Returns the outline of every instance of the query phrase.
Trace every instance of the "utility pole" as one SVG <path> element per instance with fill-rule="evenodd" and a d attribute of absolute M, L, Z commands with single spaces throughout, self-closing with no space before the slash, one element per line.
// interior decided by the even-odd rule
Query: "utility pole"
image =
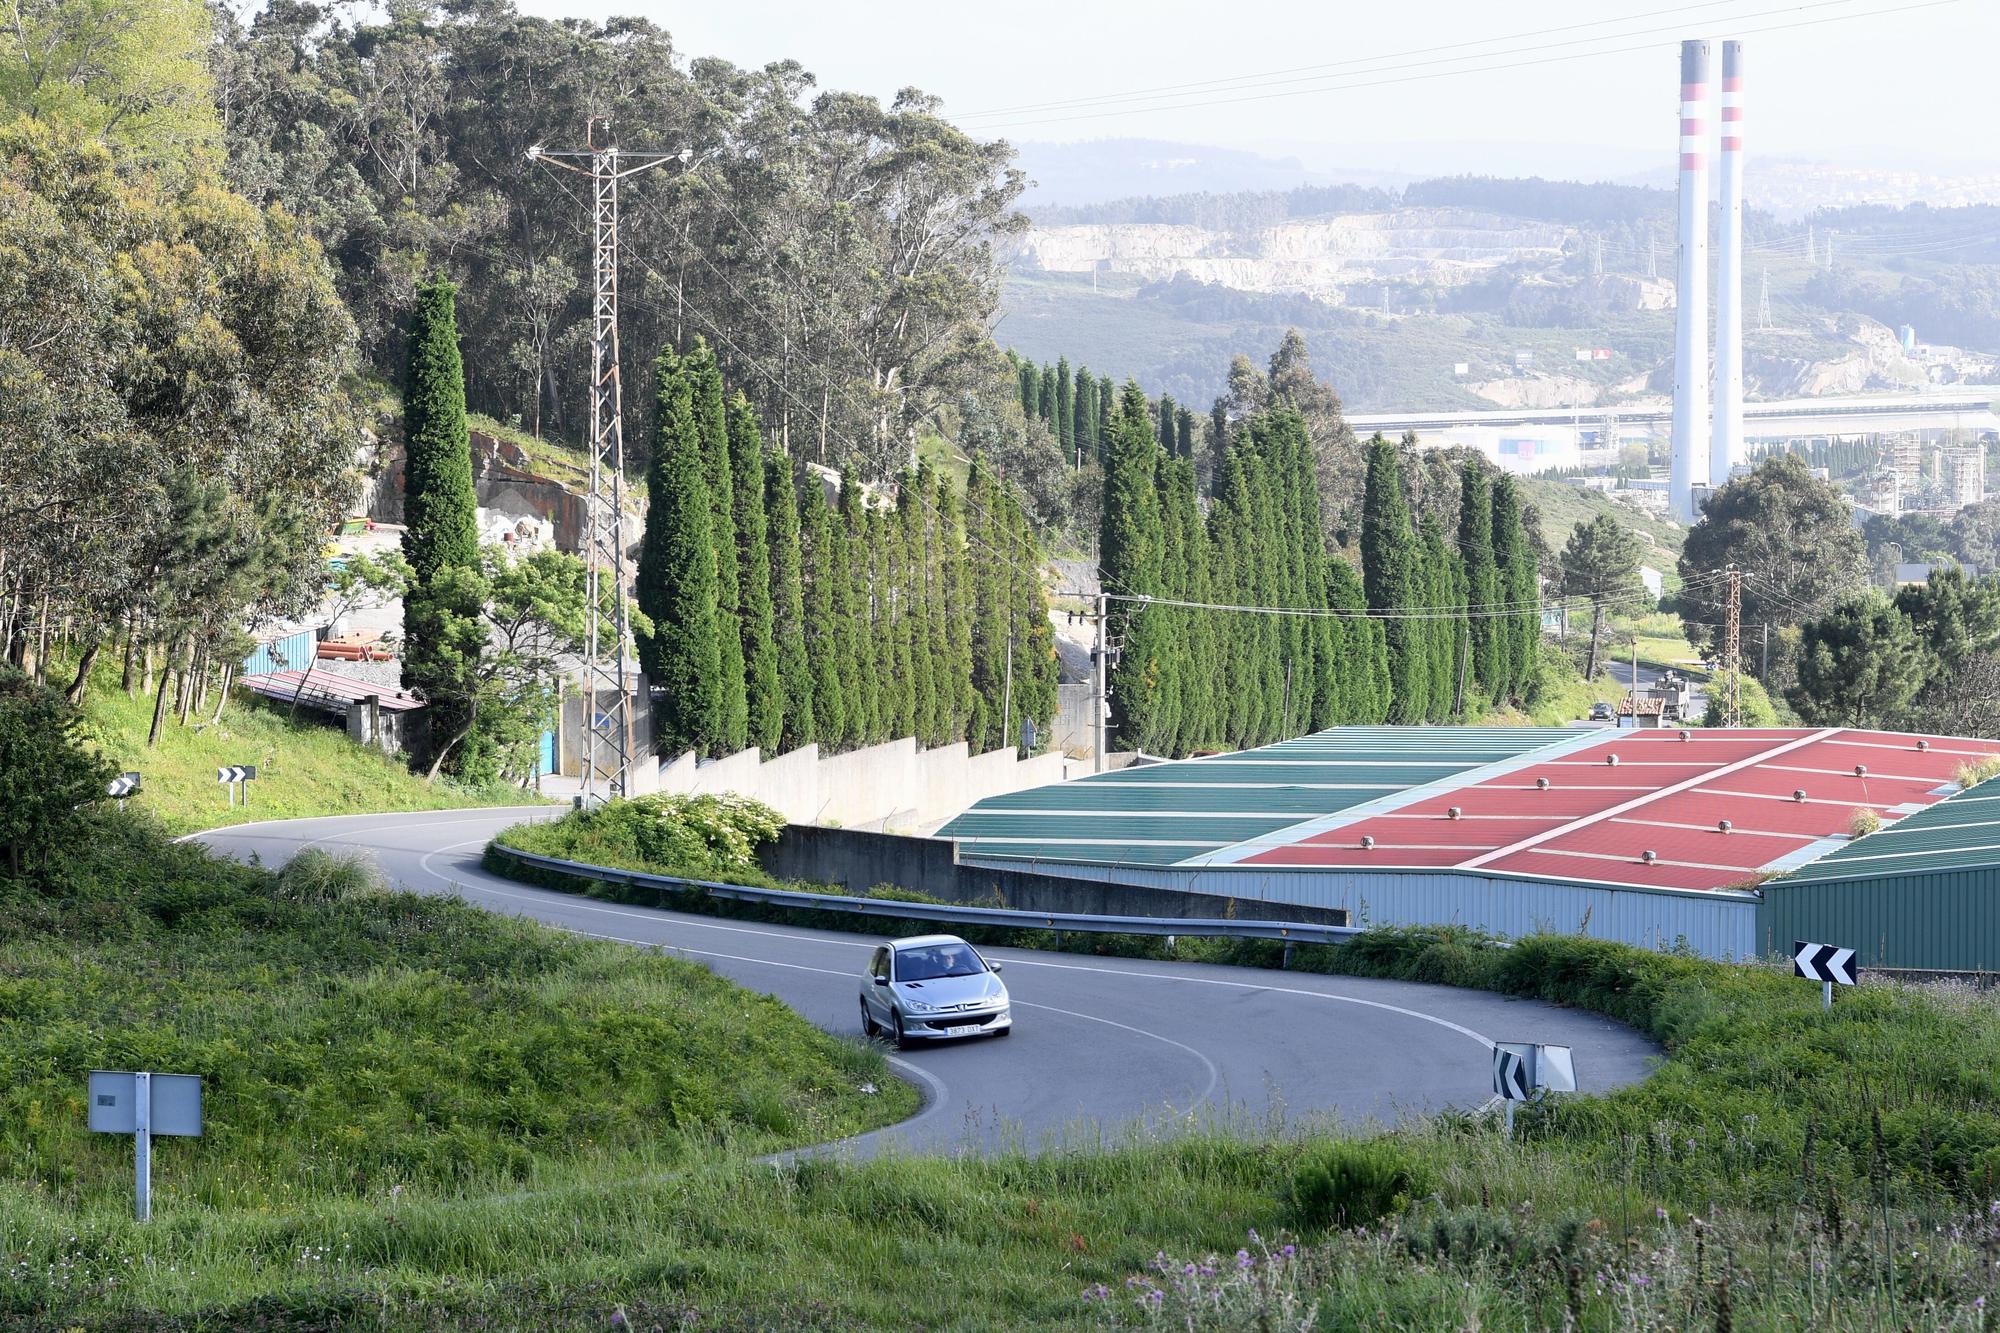
<path fill-rule="evenodd" d="M 626 588 L 625 494 L 618 302 L 619 181 L 670 161 L 690 162 L 691 149 L 676 154 L 623 152 L 611 142 L 609 117 L 590 117 L 583 150 L 550 151 L 537 144 L 528 150 L 527 159 L 590 178 L 593 186 L 594 265 L 592 306 L 591 459 L 585 546 L 588 611 L 585 672 L 587 737 L 583 759 L 583 802 L 586 807 L 629 793 L 635 746 L 627 664 L 633 648 Z M 608 637 L 601 623 L 602 583 L 609 576 L 613 622 Z M 600 126 L 607 142 L 597 143 Z"/>
<path fill-rule="evenodd" d="M 1106 595 L 1100 590 L 1096 598 L 1095 616 L 1096 634 L 1094 709 L 1095 740 L 1094 745 L 1094 773 L 1105 772 L 1105 750 L 1107 742 L 1106 714 L 1108 710 L 1107 691 L 1106 687 L 1108 646 L 1106 631 Z"/>
<path fill-rule="evenodd" d="M 1741 570 L 1733 563 L 1726 568 L 1728 580 L 1727 602 L 1724 632 L 1724 670 L 1726 674 L 1725 725 L 1733 728 L 1741 726 L 1740 658 Z"/>

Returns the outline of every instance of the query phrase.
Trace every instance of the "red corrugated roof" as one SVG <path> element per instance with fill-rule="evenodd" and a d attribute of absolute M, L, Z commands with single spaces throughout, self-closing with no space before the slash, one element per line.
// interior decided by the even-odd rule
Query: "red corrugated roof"
<path fill-rule="evenodd" d="M 1847 833 L 1856 807 L 1870 807 L 1889 820 L 1897 817 L 1894 807 L 1934 803 L 1960 763 L 1981 754 L 2000 753 L 2000 742 L 1941 737 L 1921 738 L 1893 733 L 1772 728 L 1735 730 L 1677 729 L 1615 732 L 1568 754 L 1456 788 L 1249 856 L 1243 864 L 1342 867 L 1470 868 L 1640 886 L 1711 889 L 1743 886 L 1818 841 Z M 1805 803 L 1790 800 L 1795 789 L 1807 792 Z M 1654 865 L 1641 860 L 1648 849 L 1657 855 Z M 1445 817 L 1455 805 L 1462 818 Z"/>

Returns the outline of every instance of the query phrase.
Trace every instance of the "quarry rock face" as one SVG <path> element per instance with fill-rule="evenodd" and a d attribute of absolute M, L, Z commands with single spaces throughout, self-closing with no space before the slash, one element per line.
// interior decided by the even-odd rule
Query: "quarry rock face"
<path fill-rule="evenodd" d="M 1035 228 L 1024 237 L 1016 262 L 1051 273 L 1113 272 L 1157 282 L 1182 274 L 1242 291 L 1299 293 L 1339 302 L 1347 286 L 1385 280 L 1452 285 L 1476 280 L 1500 265 L 1531 259 L 1556 260 L 1574 234 L 1571 228 L 1461 209 L 1413 208 L 1380 213 L 1286 220 L 1243 235 L 1191 225 L 1157 224 L 1100 224 Z"/>

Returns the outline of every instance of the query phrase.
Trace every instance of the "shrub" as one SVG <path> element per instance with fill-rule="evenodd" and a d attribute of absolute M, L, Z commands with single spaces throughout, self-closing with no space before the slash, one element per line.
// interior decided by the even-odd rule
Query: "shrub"
<path fill-rule="evenodd" d="M 553 822 L 510 831 L 509 843 L 523 849 L 573 860 L 633 868 L 643 867 L 698 878 L 728 878 L 759 873 L 756 848 L 775 840 L 784 829 L 783 817 L 769 807 L 735 794 L 689 796 L 664 794 L 610 802 L 594 810 L 573 812 Z"/>
<path fill-rule="evenodd" d="M 18 876 L 27 867 L 40 863 L 77 825 L 81 809 L 105 798 L 105 787 L 116 771 L 108 762 L 85 748 L 86 733 L 81 714 L 58 693 L 11 667 L 0 665 L 0 853 L 4 853 L 4 871 Z"/>
<path fill-rule="evenodd" d="M 1404 1146 L 1387 1139 L 1337 1141 L 1311 1150 L 1294 1171 L 1287 1199 L 1296 1224 L 1304 1228 L 1350 1227 L 1373 1224 L 1404 1209 L 1413 1198 L 1425 1192 L 1428 1177 L 1421 1163 Z"/>
<path fill-rule="evenodd" d="M 1880 815 L 1871 807 L 1857 807 L 1851 814 L 1849 825 L 1850 837 L 1860 838 L 1877 831 L 1881 826 Z"/>

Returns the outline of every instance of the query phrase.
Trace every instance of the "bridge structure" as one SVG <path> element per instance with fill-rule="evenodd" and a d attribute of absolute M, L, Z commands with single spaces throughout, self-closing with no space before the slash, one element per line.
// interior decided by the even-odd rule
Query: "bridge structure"
<path fill-rule="evenodd" d="M 1958 386 L 1921 393 L 1832 396 L 1744 403 L 1744 437 L 1751 440 L 1791 439 L 1806 436 L 1858 436 L 1880 433 L 1943 430 L 2000 433 L 2000 414 L 1994 410 L 2000 399 L 2000 386 Z M 1662 434 L 1670 427 L 1673 413 L 1669 402 L 1642 405 L 1553 407 L 1462 411 L 1421 410 L 1348 415 L 1348 422 L 1359 435 L 1437 432 L 1466 427 L 1569 426 L 1586 431 L 1612 418 L 1622 427 L 1643 426 Z"/>

